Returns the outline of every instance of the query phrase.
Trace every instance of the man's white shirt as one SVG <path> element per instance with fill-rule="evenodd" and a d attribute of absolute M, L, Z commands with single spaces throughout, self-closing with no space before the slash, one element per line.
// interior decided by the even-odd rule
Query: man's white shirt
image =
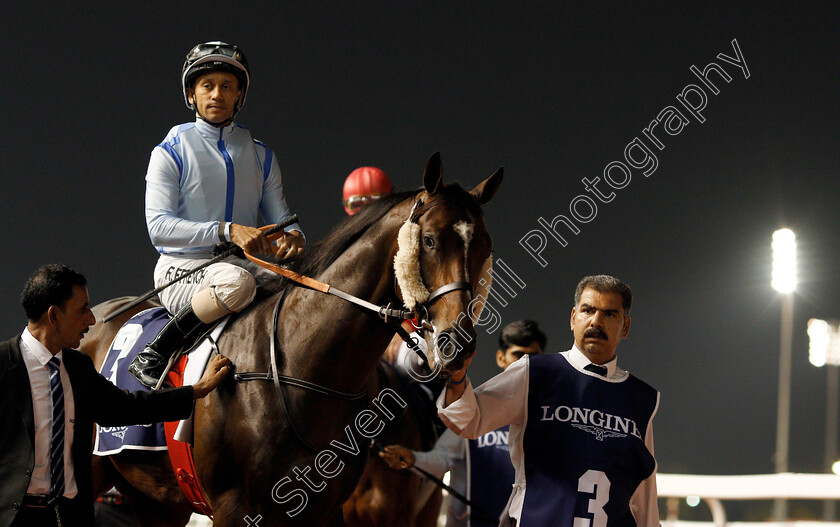
<path fill-rule="evenodd" d="M 526 486 L 523 441 L 528 418 L 529 368 L 530 363 L 529 356 L 525 355 L 502 372 L 475 389 L 468 378 L 465 390 L 459 399 L 445 408 L 446 389 L 442 392 L 437 402 L 440 417 L 448 426 L 453 425 L 461 437 L 472 439 L 510 423 L 509 442 L 511 460 L 515 469 L 514 491 L 508 504 L 507 513 L 511 518 L 518 520 L 521 516 Z M 645 527 L 659 527 L 659 519 L 655 476 L 655 472 L 639 486 L 630 501 L 630 508 L 639 525 Z M 572 349 L 561 353 L 575 369 L 586 375 L 597 376 L 583 368 L 592 362 L 574 346 Z M 607 367 L 606 381 L 611 382 L 622 382 L 630 374 L 617 366 L 617 358 L 601 366 Z M 652 421 L 648 425 L 645 437 L 645 446 L 654 455 Z"/>
<path fill-rule="evenodd" d="M 53 356 L 42 343 L 35 338 L 26 327 L 22 333 L 20 342 L 22 357 L 26 366 L 31 390 L 33 409 L 33 417 L 35 433 L 35 462 L 27 493 L 44 495 L 49 494 L 51 485 L 50 462 L 50 446 L 52 435 L 53 406 L 50 383 L 50 370 L 47 364 Z M 61 351 L 56 356 L 62 361 L 59 370 L 64 396 L 65 417 L 64 458 L 65 497 L 72 498 L 78 493 L 74 475 L 71 448 L 73 440 L 73 424 L 75 420 L 75 407 L 71 384 L 63 360 Z"/>

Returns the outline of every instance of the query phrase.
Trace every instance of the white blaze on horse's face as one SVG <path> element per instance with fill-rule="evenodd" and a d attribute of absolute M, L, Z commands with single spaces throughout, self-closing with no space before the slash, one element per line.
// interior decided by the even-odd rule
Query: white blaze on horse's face
<path fill-rule="evenodd" d="M 465 280 L 470 281 L 468 259 L 469 247 L 475 227 L 474 223 L 470 223 L 465 221 L 461 221 L 453 225 L 454 230 L 459 234 L 464 243 L 464 260 Z"/>
<path fill-rule="evenodd" d="M 434 370 L 438 364 L 443 365 L 444 363 L 443 358 L 441 357 L 439 348 L 436 343 L 439 332 L 438 328 L 431 322 L 432 329 L 431 336 L 431 342 L 427 341 L 427 359 L 430 367 Z"/>
<path fill-rule="evenodd" d="M 459 370 L 465 361 L 475 350 L 476 333 L 470 311 L 474 297 L 473 290 L 482 278 L 482 267 L 491 253 L 491 241 L 481 214 L 481 206 L 491 200 L 502 181 L 503 169 L 499 168 L 495 173 L 468 192 L 456 184 L 444 185 L 440 157 L 436 152 L 427 163 L 423 178 L 424 191 L 419 195 L 426 207 L 419 221 L 422 229 L 421 273 L 430 294 L 425 306 L 428 315 L 424 325 L 434 330 L 431 338 L 426 334 L 429 361 L 451 371 Z"/>
<path fill-rule="evenodd" d="M 463 344 L 452 330 L 454 325 L 463 325 L 465 320 L 471 320 L 470 314 L 465 311 L 463 316 L 453 316 L 451 312 L 446 320 L 442 320 L 437 322 L 450 322 L 441 326 L 430 320 L 431 331 L 427 333 L 427 358 L 431 367 L 434 368 L 438 365 L 445 368 L 457 354 L 459 347 Z M 463 244 L 463 263 L 461 269 L 460 276 L 454 279 L 463 281 L 470 282 L 470 260 L 469 256 L 475 230 L 475 223 L 470 215 L 467 219 L 461 220 L 451 225 L 452 229 Z M 461 331 L 461 339 L 466 333 Z M 468 303 L 470 298 L 466 298 Z"/>

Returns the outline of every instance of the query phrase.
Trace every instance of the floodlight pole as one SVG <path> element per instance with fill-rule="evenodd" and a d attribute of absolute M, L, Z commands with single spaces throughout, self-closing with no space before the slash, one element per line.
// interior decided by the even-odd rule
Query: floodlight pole
<path fill-rule="evenodd" d="M 782 296 L 781 312 L 779 378 L 775 464 L 776 473 L 788 472 L 791 383 L 793 326 L 793 293 L 796 287 L 796 247 L 795 234 L 789 229 L 781 229 L 774 232 L 772 238 L 773 266 L 771 285 Z M 773 519 L 778 522 L 787 521 L 787 499 L 777 498 L 774 502 Z"/>
<path fill-rule="evenodd" d="M 838 400 L 840 397 L 840 368 L 832 363 L 826 362 L 826 369 L 827 379 L 826 390 L 827 396 L 826 415 L 825 456 L 825 463 L 829 473 L 832 473 L 832 466 L 837 457 L 837 450 Z M 828 522 L 834 520 L 835 514 L 835 500 L 824 500 L 823 520 Z"/>
<path fill-rule="evenodd" d="M 778 394 L 775 469 L 776 473 L 789 472 L 788 463 L 790 415 L 792 346 L 793 326 L 793 292 L 782 295 L 780 347 L 779 386 Z M 787 521 L 787 499 L 779 498 L 774 501 L 774 521 Z"/>

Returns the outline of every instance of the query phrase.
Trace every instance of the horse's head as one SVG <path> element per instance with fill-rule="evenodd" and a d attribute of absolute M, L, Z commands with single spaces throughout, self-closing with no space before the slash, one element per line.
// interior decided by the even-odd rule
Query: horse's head
<path fill-rule="evenodd" d="M 481 273 L 486 273 L 491 251 L 491 240 L 484 223 L 481 206 L 491 199 L 502 181 L 503 172 L 501 168 L 469 192 L 456 184 L 443 184 L 440 155 L 435 153 L 428 161 L 424 175 L 424 190 L 417 195 L 414 207 L 399 233 L 399 251 L 395 260 L 395 270 L 401 295 L 406 306 L 416 310 L 428 348 L 427 358 L 431 367 L 452 371 L 462 368 L 465 360 L 475 351 L 476 333 L 472 323 L 481 302 L 474 302 L 476 288 L 480 288 Z M 486 275 L 482 284 L 489 284 L 490 277 Z"/>

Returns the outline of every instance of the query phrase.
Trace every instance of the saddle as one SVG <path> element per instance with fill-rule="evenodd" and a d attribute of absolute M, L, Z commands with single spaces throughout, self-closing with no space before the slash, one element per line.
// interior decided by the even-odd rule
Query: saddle
<path fill-rule="evenodd" d="M 192 453 L 192 416 L 182 421 L 118 427 L 97 427 L 93 454 L 101 456 L 113 455 L 125 450 L 140 450 L 157 451 L 168 450 L 176 476 L 183 492 L 196 511 L 212 517 L 212 512 L 198 485 Z M 128 372 L 127 367 L 133 359 L 158 333 L 171 317 L 164 308 L 151 308 L 137 314 L 124 324 L 115 337 L 100 369 L 100 373 L 119 388 L 135 391 L 150 391 Z M 174 361 L 166 377 L 167 382 L 174 387 L 194 384 L 201 378 L 212 353 L 217 350 L 215 343 L 230 318 L 225 317 L 204 337 Z"/>

